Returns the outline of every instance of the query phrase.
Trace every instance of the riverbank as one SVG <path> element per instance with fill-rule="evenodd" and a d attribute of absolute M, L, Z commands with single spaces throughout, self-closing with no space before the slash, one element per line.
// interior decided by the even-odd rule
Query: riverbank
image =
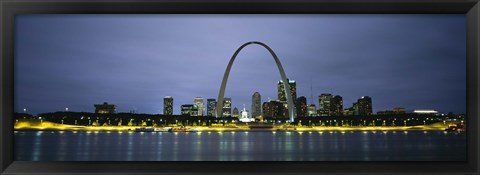
<path fill-rule="evenodd" d="M 431 125 L 405 126 L 367 126 L 363 127 L 355 126 L 317 126 L 313 127 L 303 126 L 292 126 L 288 127 L 280 126 L 274 126 L 270 128 L 251 128 L 243 126 L 244 127 L 217 127 L 195 126 L 187 127 L 188 129 L 192 129 L 196 131 L 219 131 L 217 132 L 226 131 L 441 131 L 445 130 L 447 126 L 440 124 L 433 124 Z M 138 128 L 143 128 L 139 126 L 83 126 L 67 125 L 48 122 L 44 122 L 39 125 L 30 125 L 26 123 L 19 123 L 15 125 L 14 130 L 19 131 L 133 131 Z M 159 131 L 167 131 L 162 127 L 154 127 Z"/>

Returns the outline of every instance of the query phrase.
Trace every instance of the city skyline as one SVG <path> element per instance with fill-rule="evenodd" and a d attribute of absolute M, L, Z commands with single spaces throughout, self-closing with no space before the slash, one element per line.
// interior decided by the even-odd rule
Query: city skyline
<path fill-rule="evenodd" d="M 342 96 L 344 108 L 350 107 L 360 96 L 370 96 L 373 100 L 373 112 L 400 107 L 411 109 L 436 109 L 444 112 L 465 113 L 466 104 L 465 39 L 464 15 L 249 15 L 131 15 L 20 15 L 17 19 L 15 71 L 15 111 L 20 112 L 25 108 L 32 113 L 60 111 L 68 107 L 70 111 L 93 111 L 91 104 L 106 102 L 118 105 L 118 112 L 135 110 L 140 113 L 162 113 L 164 96 L 174 97 L 173 114 L 179 114 L 181 104 L 192 104 L 195 97 L 200 96 L 204 99 L 217 98 L 221 77 L 230 57 L 238 46 L 249 40 L 258 40 L 266 43 L 276 52 L 283 65 L 288 78 L 297 81 L 297 97 L 306 96 L 308 106 L 312 104 L 311 95 L 317 97 L 324 92 Z M 251 46 L 242 52 L 232 69 L 225 96 L 232 98 L 232 108 L 251 105 L 251 95 L 255 92 L 260 92 L 262 103 L 277 96 L 276 83 L 280 78 L 274 64 L 267 51 L 257 46 Z M 318 106 L 317 98 L 312 101 Z"/>

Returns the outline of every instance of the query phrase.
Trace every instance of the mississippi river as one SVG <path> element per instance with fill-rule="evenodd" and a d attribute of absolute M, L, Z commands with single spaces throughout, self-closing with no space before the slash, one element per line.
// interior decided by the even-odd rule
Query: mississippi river
<path fill-rule="evenodd" d="M 14 159 L 18 161 L 462 161 L 466 160 L 466 137 L 464 133 L 436 131 L 290 131 L 265 131 L 187 132 L 146 132 L 68 131 L 15 131 Z"/>

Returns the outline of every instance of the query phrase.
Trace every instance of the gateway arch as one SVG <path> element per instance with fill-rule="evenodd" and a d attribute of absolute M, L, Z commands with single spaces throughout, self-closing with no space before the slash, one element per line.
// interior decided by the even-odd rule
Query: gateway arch
<path fill-rule="evenodd" d="M 294 105 L 290 90 L 290 87 L 287 80 L 287 77 L 282 66 L 280 61 L 276 55 L 270 47 L 265 44 L 261 42 L 256 41 L 252 41 L 244 44 L 237 49 L 230 60 L 224 74 L 217 101 L 216 110 L 216 117 L 222 117 L 223 113 L 224 92 L 225 92 L 226 85 L 231 68 L 236 57 L 241 50 L 245 47 L 252 44 L 257 44 L 262 46 L 268 50 L 271 54 L 273 58 L 275 61 L 280 73 L 283 83 L 285 91 L 288 106 L 289 116 L 290 122 L 293 122 L 295 113 L 294 108 L 295 110 Z"/>

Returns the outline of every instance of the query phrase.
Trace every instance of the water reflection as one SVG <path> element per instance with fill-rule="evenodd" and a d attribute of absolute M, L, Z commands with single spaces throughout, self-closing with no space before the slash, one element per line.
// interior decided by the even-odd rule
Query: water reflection
<path fill-rule="evenodd" d="M 290 160 L 297 161 L 369 161 L 398 160 L 402 161 L 417 160 L 423 161 L 440 160 L 465 160 L 466 154 L 466 139 L 465 134 L 438 132 L 411 131 L 407 132 L 380 131 L 376 132 L 362 131 L 336 132 L 329 130 L 327 135 L 322 131 L 314 132 L 290 131 L 250 132 L 246 131 L 238 132 L 207 132 L 187 133 L 177 132 L 173 133 L 167 132 L 152 133 L 118 132 L 30 132 L 19 131 L 15 133 L 15 159 L 26 161 L 128 161 L 187 161 L 191 160 L 198 161 L 230 161 L 234 160 L 241 161 L 286 161 Z"/>

